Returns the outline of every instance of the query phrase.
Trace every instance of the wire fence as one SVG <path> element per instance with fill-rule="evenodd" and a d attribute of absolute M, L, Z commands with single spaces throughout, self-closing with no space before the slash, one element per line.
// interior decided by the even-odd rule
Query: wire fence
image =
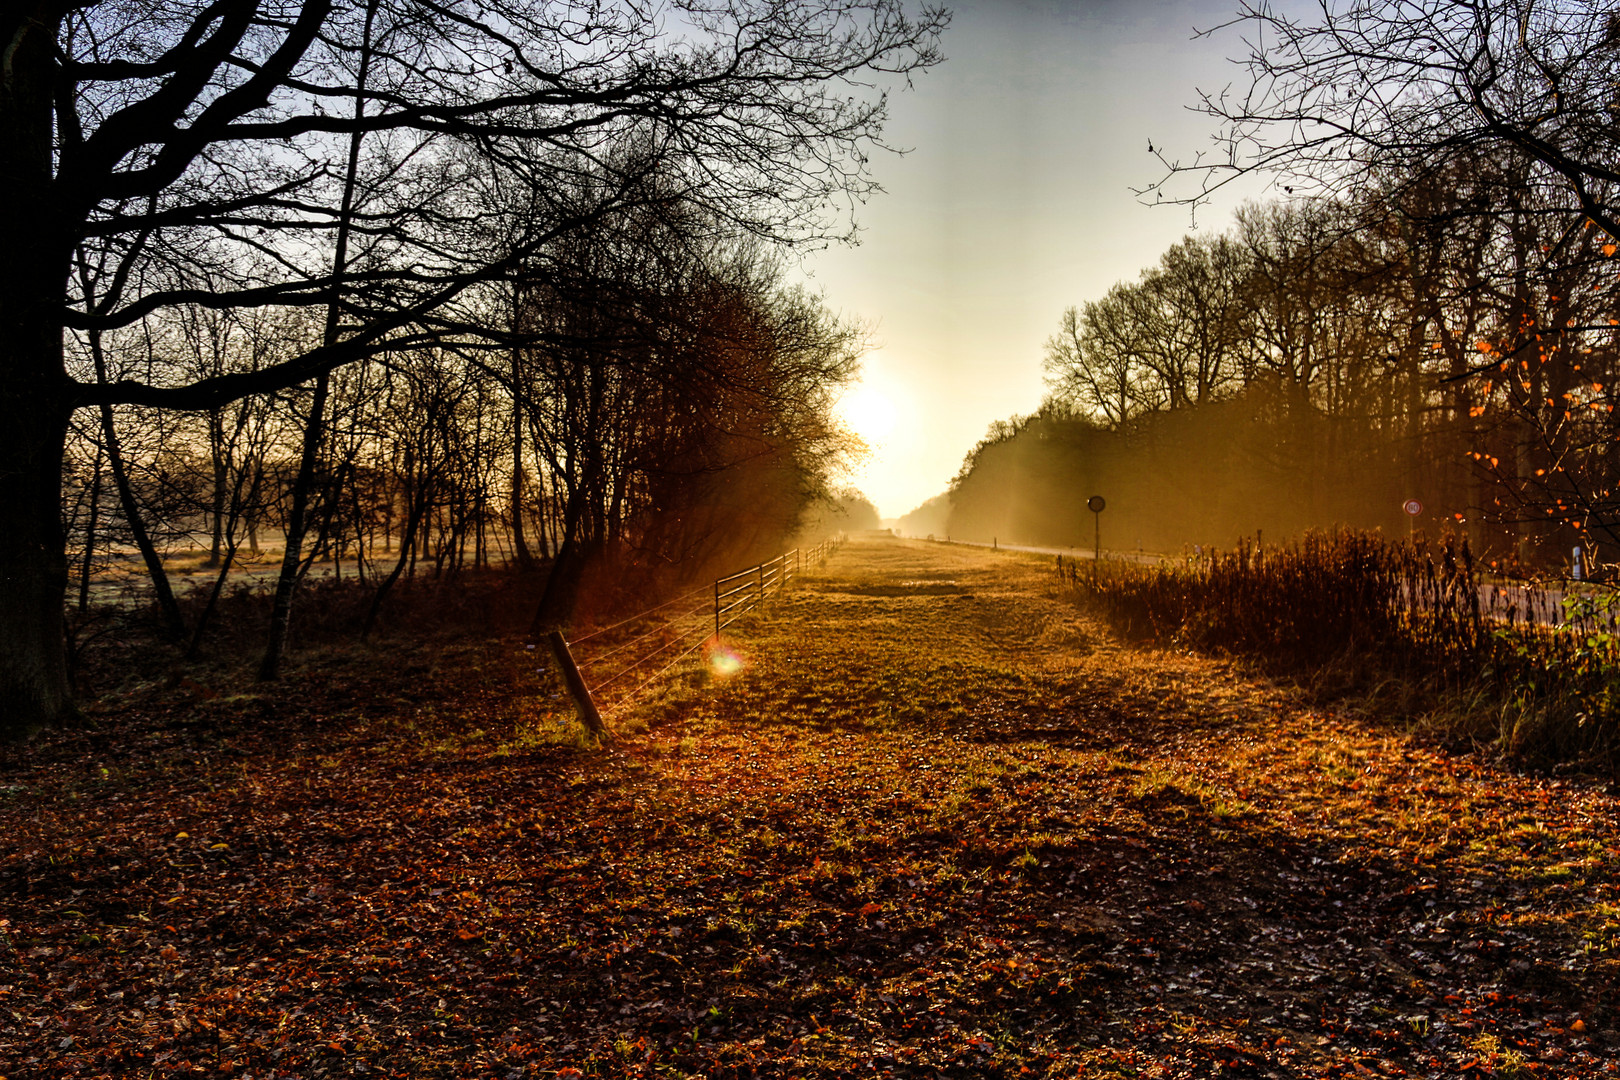
<path fill-rule="evenodd" d="M 806 568 L 822 564 L 845 539 L 840 533 L 808 548 L 796 548 L 603 627 L 597 628 L 568 643 L 572 650 L 592 641 L 600 643 L 574 659 L 593 699 L 617 687 L 622 688 L 604 704 L 609 710 L 627 704 L 709 641 L 718 642 L 721 632 L 774 596 Z M 629 676 L 647 669 L 664 657 L 666 662 L 639 681 L 630 682 Z"/>

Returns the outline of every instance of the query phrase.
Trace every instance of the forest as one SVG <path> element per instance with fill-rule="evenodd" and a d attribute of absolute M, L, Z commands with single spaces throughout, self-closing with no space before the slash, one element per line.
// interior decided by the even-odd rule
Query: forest
<path fill-rule="evenodd" d="M 1188 236 L 1138 277 L 1064 313 L 1044 355 L 1049 394 L 1036 412 L 996 424 L 967 457 L 950 490 L 948 518 L 913 522 L 907 531 L 1090 547 L 1093 522 L 1083 503 L 1090 494 L 1106 495 L 1107 546 L 1174 552 L 1193 542 L 1226 546 L 1257 531 L 1280 541 L 1311 528 L 1354 527 L 1405 536 L 1408 499 L 1423 505 L 1415 528 L 1468 535 L 1473 549 L 1505 564 L 1540 569 L 1566 562 L 1576 544 L 1612 563 L 1620 556 L 1614 489 L 1616 430 L 1614 385 L 1620 353 L 1612 319 L 1615 241 L 1576 208 L 1535 194 L 1483 162 L 1375 197 L 1250 204 L 1225 234 Z"/>
<path fill-rule="evenodd" d="M 900 79 L 935 65 L 945 12 L 893 2 L 697 5 L 671 14 L 640 6 L 370 0 L 282 5 L 119 2 L 10 10 L 0 124 L 8 211 L 0 235 L 11 252 L 0 287 L 7 379 L 0 400 L 0 563 L 0 694 L 12 703 L 0 725 L 11 738 L 80 717 L 74 689 L 90 642 L 129 635 L 128 608 L 150 609 L 168 642 L 186 656 L 204 650 L 221 600 L 279 568 L 267 593 L 258 677 L 275 680 L 296 627 L 295 599 L 313 564 L 367 594 L 350 631 L 366 639 L 402 581 L 497 566 L 544 571 L 533 627 L 566 625 L 583 595 L 599 607 L 691 582 L 789 544 L 805 529 L 837 530 L 832 486 L 854 445 L 830 409 L 857 369 L 861 336 L 785 276 L 787 252 L 848 236 L 851 209 L 874 190 L 868 160 L 887 111 L 883 93 L 860 80 Z M 166 561 L 200 547 L 214 577 L 197 598 L 179 596 Z M 231 576 L 249 555 L 263 565 L 253 581 Z"/>
<path fill-rule="evenodd" d="M 1620 562 L 1616 396 L 1620 349 L 1615 306 L 1617 234 L 1605 148 L 1615 138 L 1604 97 L 1590 80 L 1614 63 L 1612 19 L 1581 4 L 1484 13 L 1438 3 L 1403 13 L 1356 6 L 1319 23 L 1264 11 L 1250 21 L 1271 36 L 1245 59 L 1254 90 L 1202 103 L 1223 126 L 1222 152 L 1196 161 L 1169 161 L 1150 197 L 1197 206 L 1237 173 L 1270 168 L 1276 198 L 1244 205 L 1226 231 L 1189 234 L 1134 279 L 1064 311 L 1044 350 L 1048 394 L 1033 413 L 997 423 L 967 456 L 943 504 L 900 523 L 908 533 L 1090 546 L 1089 495 L 1107 497 L 1104 546 L 1175 553 L 1192 544 L 1231 546 L 1240 535 L 1282 538 L 1332 526 L 1467 535 L 1473 550 L 1500 565 L 1539 571 L 1569 565 L 1575 546 L 1590 563 Z M 1402 506 L 1413 500 L 1423 509 L 1409 522 Z"/>
<path fill-rule="evenodd" d="M 282 547 L 300 513 L 304 538 L 290 572 L 301 577 L 316 565 L 370 593 L 361 636 L 368 634 L 392 587 L 421 573 L 439 579 L 493 567 L 543 568 L 552 587 L 535 619 L 550 625 L 568 621 L 583 590 L 606 604 L 682 586 L 785 544 L 833 508 L 832 473 L 849 446 L 830 411 L 837 390 L 857 369 L 856 337 L 803 292 L 782 287 L 777 268 L 754 247 L 700 251 L 681 261 L 676 237 L 603 236 L 595 253 L 578 244 L 568 257 L 591 261 L 592 277 L 567 284 L 518 281 L 485 315 L 514 335 L 510 348 L 479 351 L 429 346 L 359 360 L 331 375 L 323 402 L 312 388 L 295 388 L 190 413 L 111 405 L 79 417 L 68 442 L 64 489 L 77 614 L 91 617 L 91 597 L 120 582 L 153 589 L 164 621 L 194 651 L 203 643 L 213 605 L 244 558 Z M 320 330 L 296 319 L 183 306 L 96 347 L 146 378 L 161 378 L 170 364 L 197 378 L 269 365 Z M 203 548 L 203 568 L 216 570 L 201 611 L 183 616 L 164 559 Z M 301 469 L 301 448 L 313 423 L 319 426 L 308 469 Z"/>

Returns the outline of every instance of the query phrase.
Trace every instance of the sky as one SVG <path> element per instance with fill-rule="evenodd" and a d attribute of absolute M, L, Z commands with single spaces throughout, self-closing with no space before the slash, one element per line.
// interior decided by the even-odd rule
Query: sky
<path fill-rule="evenodd" d="M 871 343 L 861 379 L 840 405 L 846 419 L 874 450 L 851 480 L 890 519 L 941 493 L 993 421 L 1036 410 L 1041 399 L 1043 342 L 1056 330 L 1064 308 L 1101 297 L 1117 280 L 1133 279 L 1183 234 L 1224 230 L 1242 200 L 1265 195 L 1258 179 L 1222 194 L 1193 221 L 1186 207 L 1144 205 L 1131 190 L 1160 179 L 1164 168 L 1148 151 L 1149 142 L 1184 160 L 1211 147 L 1216 122 L 1191 110 L 1199 89 L 1214 90 L 1243 78 L 1231 59 L 1243 47 L 1234 28 L 1195 41 L 1192 34 L 1230 20 L 1236 0 L 960 0 L 944 41 L 945 63 L 918 77 L 913 90 L 892 95 L 885 141 L 911 152 L 874 157 L 875 176 L 886 190 L 859 210 L 860 244 L 807 255 L 800 270 L 833 310 L 868 327 Z"/>

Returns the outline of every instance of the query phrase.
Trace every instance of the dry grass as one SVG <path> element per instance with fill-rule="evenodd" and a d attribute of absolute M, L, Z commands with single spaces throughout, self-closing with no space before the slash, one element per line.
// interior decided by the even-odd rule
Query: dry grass
<path fill-rule="evenodd" d="M 1254 660 L 1269 672 L 1292 677 L 1324 699 L 1358 697 L 1367 712 L 1399 718 L 1441 735 L 1489 743 L 1508 758 L 1540 766 L 1569 766 L 1611 772 L 1620 767 L 1620 641 L 1615 594 L 1593 586 L 1571 594 L 1482 582 L 1466 544 L 1448 536 L 1437 545 L 1392 543 L 1370 533 L 1309 534 L 1294 546 L 1260 552 L 1249 545 L 1150 567 L 1126 563 L 1060 564 L 1058 576 L 1076 598 L 1128 636 Z M 1530 612 L 1556 615 L 1557 626 L 1531 620 Z"/>

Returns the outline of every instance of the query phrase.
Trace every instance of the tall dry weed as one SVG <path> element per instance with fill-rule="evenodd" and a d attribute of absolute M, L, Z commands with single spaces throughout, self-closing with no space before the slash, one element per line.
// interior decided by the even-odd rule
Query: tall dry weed
<path fill-rule="evenodd" d="M 1100 564 L 1059 560 L 1058 573 L 1075 597 L 1131 637 L 1257 660 L 1268 672 L 1290 675 L 1321 692 L 1358 694 L 1370 704 L 1417 723 L 1493 744 L 1505 755 L 1542 764 L 1573 763 L 1612 770 L 1620 760 L 1620 605 L 1615 593 L 1591 585 L 1559 589 L 1528 583 L 1482 582 L 1465 538 L 1395 543 L 1373 533 L 1338 531 L 1310 533 L 1289 546 L 1265 549 L 1246 539 L 1230 550 L 1197 553 L 1153 566 L 1111 560 Z"/>

